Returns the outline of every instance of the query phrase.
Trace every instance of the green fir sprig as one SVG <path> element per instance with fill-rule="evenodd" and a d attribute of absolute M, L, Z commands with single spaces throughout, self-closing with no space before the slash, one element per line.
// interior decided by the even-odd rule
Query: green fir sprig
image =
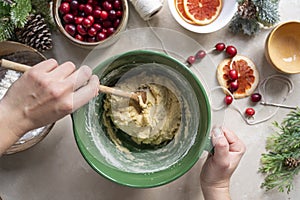
<path fill-rule="evenodd" d="M 279 8 L 278 10 L 279 4 L 279 0 L 237 0 L 239 5 L 238 6 L 238 10 L 237 12 L 231 21 L 229 27 L 230 31 L 236 34 L 241 33 L 251 36 L 256 34 L 261 28 L 270 27 L 274 25 L 280 21 Z"/>
<path fill-rule="evenodd" d="M 277 121 L 273 123 L 274 127 L 278 129 L 274 134 L 267 138 L 266 150 L 269 152 L 262 154 L 261 161 L 261 166 L 259 170 L 262 173 L 266 175 L 265 179 L 261 186 L 267 190 L 270 190 L 276 188 L 281 192 L 287 191 L 288 194 L 293 188 L 294 177 L 299 173 L 300 169 L 299 162 L 300 164 L 300 110 L 298 107 L 297 110 L 290 112 L 280 125 Z M 288 165 L 287 160 L 296 160 L 296 163 L 291 163 L 292 166 Z"/>
<path fill-rule="evenodd" d="M 0 0 L 0 42 L 3 41 L 14 38 L 15 29 L 19 29 L 24 27 L 29 18 L 30 14 L 40 14 L 44 17 L 46 22 L 50 26 L 48 27 L 54 28 L 54 24 L 51 15 L 51 10 L 49 4 L 50 0 L 42 0 L 44 1 L 38 0 Z"/>

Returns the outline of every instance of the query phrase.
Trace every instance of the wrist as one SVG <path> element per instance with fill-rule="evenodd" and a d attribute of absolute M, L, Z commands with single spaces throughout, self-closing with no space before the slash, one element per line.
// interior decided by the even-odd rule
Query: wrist
<path fill-rule="evenodd" d="M 230 195 L 229 186 L 227 187 L 209 186 L 201 184 L 201 186 L 204 198 L 206 199 L 204 200 L 221 200 L 219 199 L 225 200 L 229 200 L 231 199 Z"/>

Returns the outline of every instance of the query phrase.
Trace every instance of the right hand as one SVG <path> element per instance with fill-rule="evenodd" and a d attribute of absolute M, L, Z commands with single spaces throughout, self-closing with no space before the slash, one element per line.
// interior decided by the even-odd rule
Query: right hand
<path fill-rule="evenodd" d="M 237 167 L 242 157 L 245 152 L 246 148 L 243 142 L 231 131 L 225 128 L 214 128 L 212 132 L 212 141 L 214 145 L 215 151 L 213 155 L 209 155 L 202 169 L 201 176 L 201 185 L 203 192 L 205 196 L 217 195 L 218 191 L 224 193 L 229 196 L 229 189 L 230 179 L 233 173 Z M 208 199 L 217 199 L 215 198 L 205 198 Z M 226 199 L 225 197 L 220 199 Z"/>

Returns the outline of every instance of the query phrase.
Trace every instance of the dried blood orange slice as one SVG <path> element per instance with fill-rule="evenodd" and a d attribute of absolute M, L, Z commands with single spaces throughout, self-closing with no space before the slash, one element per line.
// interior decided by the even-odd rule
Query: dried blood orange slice
<path fill-rule="evenodd" d="M 231 59 L 229 58 L 224 60 L 218 65 L 217 72 L 217 78 L 220 85 L 224 87 L 229 88 L 232 81 L 229 76 L 229 72 L 232 68 L 238 72 L 238 76 L 237 80 L 238 86 L 237 90 L 233 92 L 233 96 L 236 98 L 242 98 L 248 96 L 252 94 L 256 88 L 259 82 L 259 74 L 257 69 L 255 65 L 248 57 L 240 55 L 236 55 L 235 57 Z"/>
<path fill-rule="evenodd" d="M 183 0 L 175 0 L 175 3 L 176 9 L 181 18 L 187 22 L 191 24 L 195 24 L 196 23 L 192 21 L 187 15 L 184 9 L 184 7 Z"/>
<path fill-rule="evenodd" d="M 222 0 L 183 0 L 183 2 L 184 10 L 187 16 L 195 23 L 201 25 L 206 25 L 214 21 L 219 15 L 222 8 Z"/>

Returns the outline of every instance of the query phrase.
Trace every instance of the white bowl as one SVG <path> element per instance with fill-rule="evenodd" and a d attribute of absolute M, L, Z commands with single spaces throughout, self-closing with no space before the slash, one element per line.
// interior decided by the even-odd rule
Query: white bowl
<path fill-rule="evenodd" d="M 176 8 L 175 4 L 175 0 L 168 0 L 168 4 L 171 12 L 176 21 L 183 27 L 188 30 L 197 33 L 210 33 L 219 30 L 228 24 L 234 15 L 236 13 L 238 4 L 236 0 L 223 0 L 222 10 L 216 20 L 215 20 L 211 23 L 210 24 L 201 26 L 202 25 L 194 25 L 187 22 L 183 19 L 181 17 L 177 11 Z"/>

